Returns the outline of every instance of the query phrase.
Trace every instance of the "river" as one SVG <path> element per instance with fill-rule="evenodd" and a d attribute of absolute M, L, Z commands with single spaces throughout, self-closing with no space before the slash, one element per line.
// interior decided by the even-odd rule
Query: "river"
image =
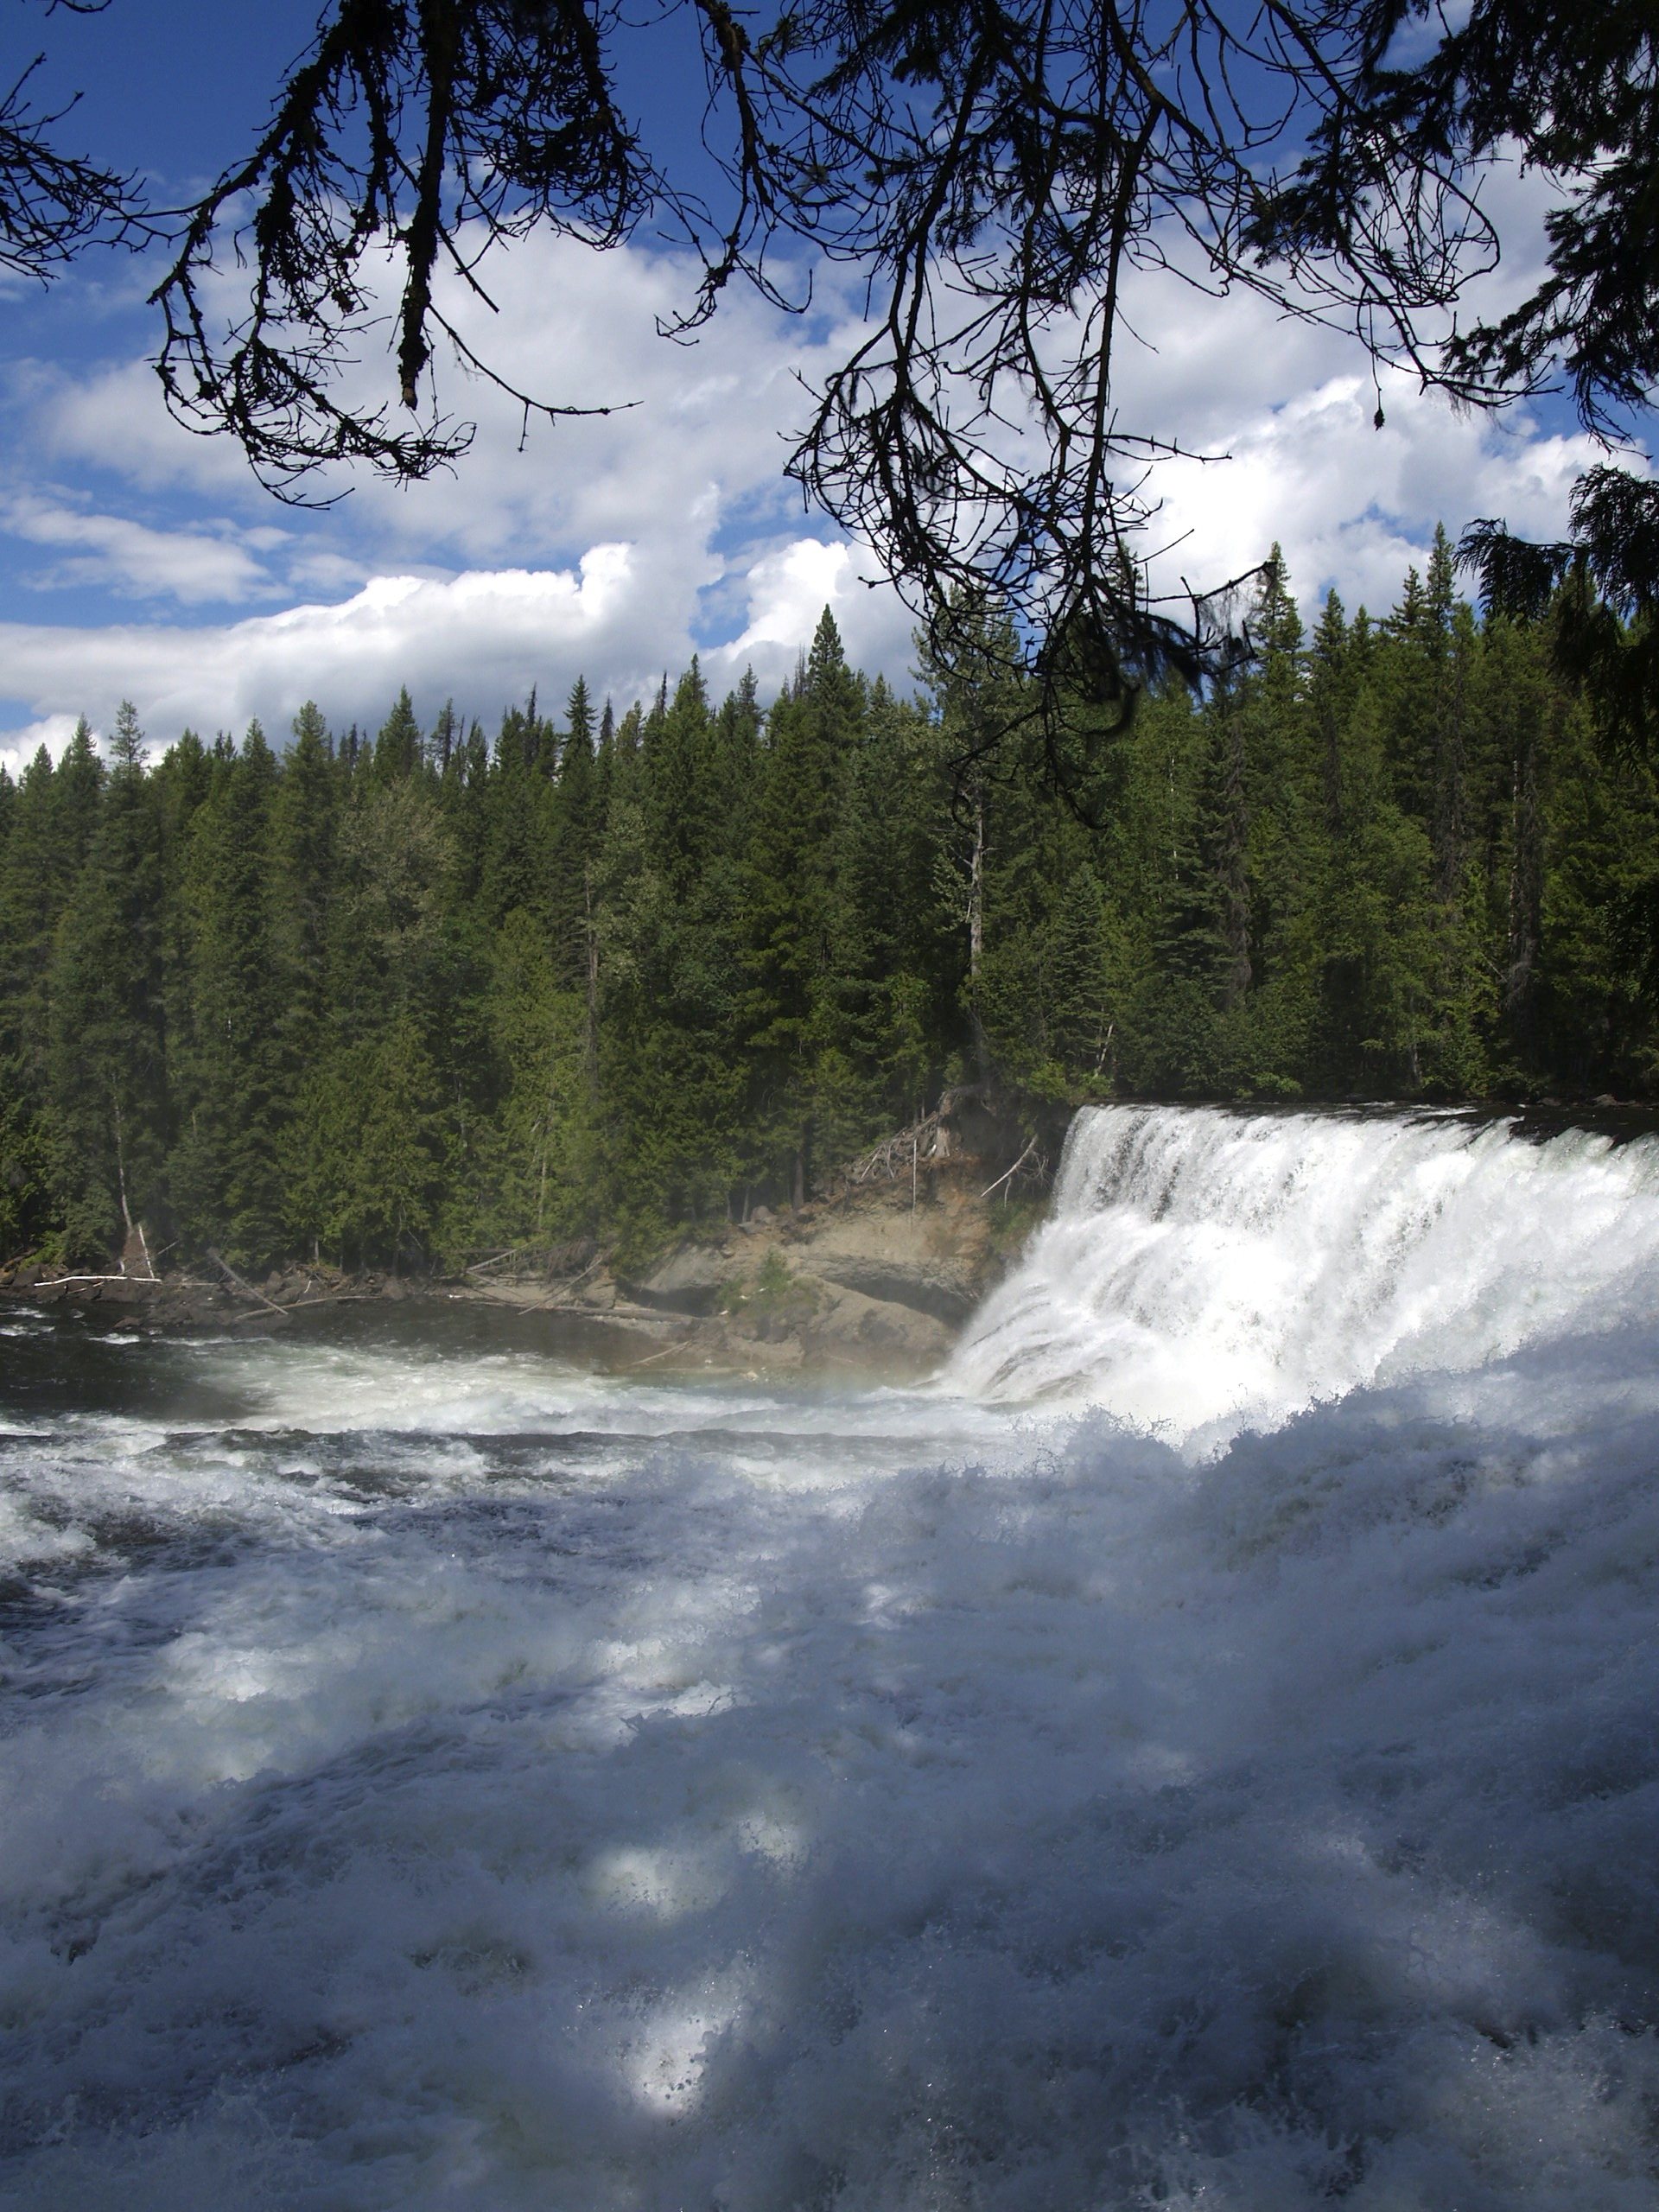
<path fill-rule="evenodd" d="M 75 2212 L 1649 2212 L 1659 2197 L 1659 1144 L 1567 1131 L 1546 1141 L 1463 1118 L 1120 1108 L 1078 1117 L 1050 1222 L 932 1384 L 835 1394 L 609 1376 L 453 1315 L 391 1313 L 258 1340 L 137 1340 L 14 1306 L 1 1320 L 0 2203 Z"/>

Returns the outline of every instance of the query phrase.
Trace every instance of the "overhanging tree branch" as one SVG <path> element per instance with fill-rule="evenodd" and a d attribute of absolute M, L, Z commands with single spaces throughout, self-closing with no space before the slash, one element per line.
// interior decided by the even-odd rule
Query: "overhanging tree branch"
<path fill-rule="evenodd" d="M 865 325 L 817 388 L 788 468 L 812 504 L 860 539 L 929 625 L 963 593 L 988 590 L 1009 613 L 1019 655 L 1052 693 L 1058 671 L 1115 714 L 1166 670 L 1202 682 L 1232 649 L 1186 594 L 1152 592 L 1156 463 L 1179 452 L 1164 425 L 1124 420 L 1118 353 L 1136 289 L 1163 276 L 1211 297 L 1247 290 L 1281 313 L 1349 330 L 1366 353 L 1483 408 L 1564 381 L 1586 427 L 1611 443 L 1649 403 L 1659 363 L 1659 67 L 1650 0 L 1474 0 L 1454 29 L 1425 0 L 652 0 L 625 15 L 617 0 L 332 0 L 252 152 L 179 219 L 172 257 L 155 295 L 165 320 L 160 369 L 170 407 L 194 429 L 237 436 L 262 478 L 283 497 L 332 496 L 341 464 L 406 480 L 454 464 L 473 434 L 438 403 L 439 353 L 510 394 L 526 418 L 606 410 L 612 395 L 537 395 L 508 377 L 445 303 L 446 277 L 489 307 L 477 270 L 490 251 L 540 228 L 603 251 L 652 221 L 690 246 L 700 274 L 669 335 L 690 338 L 739 279 L 784 309 L 810 303 L 798 266 L 841 263 L 863 279 Z M 624 112 L 615 55 L 624 39 L 664 40 L 676 20 L 701 43 L 708 92 L 702 136 L 726 198 L 657 165 Z M 1503 160 L 1548 175 L 1558 191 L 1542 280 L 1502 316 L 1459 327 L 1459 304 L 1502 245 L 1479 188 Z M 1612 511 L 1601 498 L 1584 508 L 1588 577 L 1611 576 Z M 389 391 L 371 361 L 390 355 Z"/>

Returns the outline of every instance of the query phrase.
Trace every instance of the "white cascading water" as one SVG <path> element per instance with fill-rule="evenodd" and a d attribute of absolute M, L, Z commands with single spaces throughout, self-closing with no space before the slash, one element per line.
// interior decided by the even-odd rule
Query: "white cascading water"
<path fill-rule="evenodd" d="M 492 1313 L 323 1311 L 283 1337 L 141 1341 L 44 1311 L 0 1313 L 0 2204 L 10 2212 L 1654 2212 L 1659 2184 L 1659 1147 L 1567 1134 L 1538 1145 L 1465 1120 L 1116 1108 L 1079 1117 L 1052 1221 L 930 1389 L 824 1390 L 592 1372 Z"/>
<path fill-rule="evenodd" d="M 1541 1143 L 1516 1141 L 1506 1125 L 1450 1116 L 1250 1115 L 1221 1109 L 1121 1106 L 1080 1111 L 1068 1138 L 1051 1220 L 1017 1271 L 976 1318 L 949 1373 L 954 1388 L 982 1398 L 1089 1403 L 1185 1445 L 1212 1445 L 1246 1427 L 1274 1427 L 1306 1406 L 1413 1374 L 1467 1371 L 1550 1337 L 1601 1331 L 1651 1313 L 1659 1296 L 1659 1143 L 1646 1138 L 1617 1147 L 1605 1136 L 1573 1129 Z"/>

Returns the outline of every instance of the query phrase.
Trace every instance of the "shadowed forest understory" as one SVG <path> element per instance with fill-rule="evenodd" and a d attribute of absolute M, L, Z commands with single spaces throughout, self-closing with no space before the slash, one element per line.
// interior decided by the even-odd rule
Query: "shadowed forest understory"
<path fill-rule="evenodd" d="M 560 716 L 512 708 L 493 739 L 448 709 L 427 732 L 403 696 L 377 734 L 337 734 L 308 705 L 280 753 L 255 724 L 240 742 L 183 734 L 159 757 L 125 709 L 103 758 L 85 726 L 55 766 L 43 750 L 15 784 L 0 772 L 0 1252 L 99 1264 L 142 1223 L 153 1253 L 219 1249 L 240 1265 L 318 1255 L 346 1265 L 444 1263 L 598 1230 L 639 1251 L 682 1226 L 825 1191 L 852 1157 L 963 1082 L 986 1082 L 1030 1114 L 1096 1098 L 1459 1100 L 1651 1094 L 1659 1085 L 1659 792 L 1650 766 L 1616 750 L 1552 664 L 1549 622 L 1484 621 L 1457 597 L 1446 539 L 1385 620 L 1327 604 L 1308 634 L 1275 563 L 1252 612 L 1249 669 L 1201 699 L 1176 686 L 1150 694 L 1122 731 L 1078 725 L 1060 789 L 987 628 L 983 652 L 923 670 L 914 698 L 850 670 L 828 612 L 795 678 L 767 705 L 750 678 L 715 702 L 697 666 L 618 719 L 578 682 Z"/>

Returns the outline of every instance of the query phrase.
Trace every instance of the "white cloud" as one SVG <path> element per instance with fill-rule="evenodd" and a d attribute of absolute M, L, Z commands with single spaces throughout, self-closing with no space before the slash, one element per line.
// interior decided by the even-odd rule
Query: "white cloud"
<path fill-rule="evenodd" d="M 598 256 L 571 242 L 534 238 L 491 263 L 499 315 L 467 307 L 466 334 L 518 385 L 573 404 L 640 403 L 627 411 L 532 428 L 522 451 L 520 411 L 489 387 L 450 380 L 444 397 L 478 416 L 478 441 L 454 475 L 404 489 L 368 483 L 323 515 L 274 509 L 226 441 L 194 439 L 166 417 L 151 371 L 135 361 L 79 377 L 36 370 L 14 377 L 12 404 L 33 434 L 14 439 L 0 523 L 55 552 L 63 578 L 199 607 L 277 596 L 284 609 L 213 624 L 112 620 L 71 628 L 16 620 L 0 628 L 6 690 L 37 719 L 87 713 L 102 724 L 129 694 L 155 735 L 264 720 L 276 734 L 307 695 L 336 721 L 377 721 L 404 682 L 429 717 L 447 696 L 487 720 L 535 683 L 552 699 L 580 672 L 622 703 L 683 665 L 696 645 L 716 683 L 753 662 L 765 686 L 785 675 L 829 602 L 856 662 L 905 679 L 912 619 L 855 549 L 804 530 L 795 492 L 780 479 L 785 431 L 806 409 L 798 377 L 812 382 L 845 352 L 856 317 L 832 292 L 811 324 L 778 317 L 752 297 L 733 296 L 694 348 L 663 343 L 655 325 L 689 296 L 684 260 L 632 247 Z M 1385 430 L 1370 428 L 1375 397 L 1351 338 L 1285 319 L 1249 295 L 1217 303 L 1176 283 L 1146 281 L 1128 302 L 1138 341 L 1120 353 L 1120 418 L 1232 460 L 1162 465 L 1151 488 L 1165 502 L 1148 543 L 1176 542 L 1160 574 L 1205 588 L 1255 564 L 1279 538 L 1305 607 L 1332 582 L 1348 601 L 1386 607 L 1440 518 L 1454 529 L 1482 512 L 1554 535 L 1588 446 L 1529 422 L 1455 415 L 1443 401 L 1389 378 Z M 1537 189 L 1503 175 L 1491 188 L 1522 243 L 1498 289 L 1511 297 L 1536 270 Z M 60 480 L 76 470 L 118 489 L 64 493 Z M 175 528 L 158 527 L 154 494 L 164 491 Z"/>
<path fill-rule="evenodd" d="M 1154 571 L 1164 588 L 1212 588 L 1260 563 L 1278 540 L 1305 609 L 1333 585 L 1349 605 L 1383 611 L 1395 601 L 1408 566 L 1422 564 L 1437 522 L 1456 533 L 1478 515 L 1502 516 L 1520 532 L 1554 537 L 1563 531 L 1573 479 L 1597 456 L 1589 438 L 1543 429 L 1535 410 L 1462 411 L 1406 373 L 1383 370 L 1379 390 L 1354 338 L 1343 331 L 1289 317 L 1249 292 L 1215 301 L 1176 282 L 1147 278 L 1130 288 L 1125 312 L 1142 338 L 1122 347 L 1115 398 L 1126 427 L 1154 429 L 1215 460 L 1177 459 L 1158 465 L 1147 489 L 1162 504 L 1147 535 L 1148 549 L 1169 548 Z M 1534 286 L 1541 270 L 1550 183 L 1501 165 L 1487 177 L 1484 196 L 1506 242 L 1505 261 L 1470 290 L 1464 315 L 1503 313 Z M 1372 426 L 1380 395 L 1386 419 L 1381 431 Z"/>
<path fill-rule="evenodd" d="M 293 517 L 300 543 L 372 556 L 379 568 L 435 563 L 453 568 L 566 563 L 591 543 L 675 535 L 683 545 L 704 541 L 737 503 L 759 499 L 782 518 L 792 501 L 779 481 L 785 424 L 804 410 L 794 372 L 821 366 L 828 348 L 751 297 L 735 296 L 694 346 L 662 341 L 656 327 L 690 297 L 694 278 L 685 257 L 629 247 L 599 255 L 572 241 L 534 235 L 490 262 L 493 315 L 472 298 L 451 303 L 465 337 L 515 385 L 554 402 L 617 410 L 524 426 L 519 406 L 487 384 L 447 369 L 441 392 L 446 406 L 479 425 L 474 446 L 454 473 L 401 488 L 365 478 L 327 515 Z M 83 378 L 59 376 L 36 403 L 41 437 L 54 458 L 110 471 L 148 492 L 188 486 L 270 519 L 238 451 L 228 440 L 194 438 L 168 418 L 152 372 L 133 362 Z"/>
<path fill-rule="evenodd" d="M 78 718 L 71 714 L 50 714 L 0 739 L 0 764 L 16 779 L 43 745 L 54 760 L 60 757 L 73 735 Z"/>
<path fill-rule="evenodd" d="M 223 544 L 220 600 L 233 604 L 270 575 L 296 603 L 289 615 L 195 628 L 117 621 L 73 632 L 14 621 L 7 638 L 6 690 L 35 712 L 103 707 L 127 690 L 157 725 L 238 723 L 253 711 L 279 728 L 298 699 L 315 694 L 334 721 L 378 714 L 403 681 L 427 712 L 453 691 L 487 717 L 534 682 L 554 696 L 580 672 L 623 702 L 685 664 L 695 647 L 734 677 L 751 659 L 765 684 L 786 674 L 830 598 L 844 612 L 850 647 L 902 669 L 910 623 L 890 591 L 865 589 L 848 557 L 801 536 L 798 497 L 781 482 L 782 424 L 804 404 L 795 372 L 820 366 L 830 347 L 822 318 L 810 330 L 739 299 L 693 348 L 664 343 L 655 327 L 688 296 L 684 261 L 628 248 L 599 257 L 568 241 L 535 238 L 493 264 L 499 315 L 467 335 L 523 388 L 582 404 L 640 400 L 637 409 L 531 428 L 503 396 L 475 382 L 444 395 L 476 409 L 480 435 L 455 474 L 402 489 L 368 481 L 326 514 L 273 511 L 228 444 L 192 438 L 165 417 L 151 376 L 133 365 L 36 382 L 32 398 L 50 465 L 120 479 L 144 515 L 158 493 L 243 518 L 232 546 L 229 525 L 190 524 L 155 547 L 149 582 L 182 605 L 201 604 L 213 578 L 212 544 Z M 12 496 L 25 526 L 67 533 L 91 521 L 22 488 Z M 571 575 L 605 577 L 603 618 L 567 621 Z M 106 528 L 100 556 L 128 556 L 126 587 L 147 548 Z M 606 549 L 627 549 L 620 569 Z"/>
<path fill-rule="evenodd" d="M 260 717 L 278 735 L 305 698 L 315 697 L 334 720 L 378 721 L 404 683 L 430 713 L 452 692 L 467 710 L 486 714 L 547 680 L 556 666 L 601 665 L 612 646 L 617 616 L 630 605 L 633 558 L 626 546 L 591 548 L 576 570 L 468 572 L 448 580 L 383 575 L 338 605 L 304 605 L 215 626 L 120 625 L 90 630 L 11 623 L 0 625 L 0 657 L 14 691 L 45 714 L 66 696 L 104 728 L 121 697 L 131 697 L 151 738 L 168 740 L 187 723 L 207 731 Z"/>
<path fill-rule="evenodd" d="M 871 588 L 874 562 L 846 541 L 802 537 L 766 552 L 748 568 L 744 581 L 747 621 L 736 638 L 705 655 L 705 663 L 723 677 L 752 665 L 766 683 L 775 685 L 793 671 L 796 659 L 807 648 L 826 607 L 833 615 L 851 664 L 902 681 L 910 658 L 913 619 L 889 587 Z"/>
<path fill-rule="evenodd" d="M 271 592 L 274 579 L 253 552 L 281 545 L 287 533 L 269 530 L 239 532 L 224 521 L 194 529 L 161 531 L 122 516 L 92 511 L 73 500 L 25 492 L 0 500 L 0 520 L 11 533 L 34 543 L 61 550 L 62 557 L 30 578 L 38 588 L 91 582 L 104 584 L 123 596 L 170 599 L 187 604 L 242 600 Z"/>
<path fill-rule="evenodd" d="M 134 365 L 37 383 L 33 400 L 51 465 L 120 478 L 145 509 L 157 491 L 245 518 L 235 541 L 245 570 L 225 562 L 223 600 L 245 596 L 256 575 L 278 577 L 296 604 L 286 613 L 198 627 L 118 621 L 76 631 L 15 621 L 4 632 L 7 690 L 34 711 L 107 711 L 126 692 L 157 728 L 241 723 L 252 712 L 279 730 L 301 699 L 315 695 L 335 721 L 378 715 L 402 682 L 427 713 L 451 693 L 487 718 L 535 683 L 554 697 L 579 673 L 625 703 L 702 648 L 712 674 L 753 664 L 764 685 L 786 675 L 827 601 L 834 601 L 854 654 L 902 674 L 911 620 L 887 588 L 868 590 L 848 550 L 802 536 L 797 495 L 781 482 L 782 426 L 804 405 L 796 374 L 817 372 L 837 342 L 822 316 L 809 328 L 739 298 L 694 347 L 663 343 L 655 327 L 689 296 L 684 260 L 628 248 L 599 257 L 569 242 L 537 238 L 495 262 L 491 288 L 501 312 L 467 334 L 517 385 L 575 404 L 641 402 L 636 409 L 530 429 L 503 396 L 475 383 L 445 393 L 477 411 L 479 438 L 455 474 L 403 489 L 367 482 L 327 514 L 283 513 L 280 530 L 232 448 L 190 437 L 164 416 L 151 377 Z M 181 604 L 200 604 L 193 567 L 220 525 L 201 524 L 156 550 L 152 581 Z"/>
<path fill-rule="evenodd" d="M 1369 381 L 1348 375 L 1238 420 L 1229 440 L 1230 460 L 1219 464 L 1173 461 L 1158 474 L 1164 503 L 1154 531 L 1172 549 L 1157 566 L 1166 588 L 1179 578 L 1211 587 L 1258 563 L 1276 539 L 1283 547 L 1294 585 L 1306 604 L 1334 584 L 1351 608 L 1362 602 L 1381 613 L 1395 603 L 1408 565 L 1421 566 L 1437 521 L 1454 532 L 1477 515 L 1503 515 L 1519 531 L 1551 535 L 1563 525 L 1572 480 L 1595 456 L 1588 438 L 1539 435 L 1455 411 L 1442 399 L 1405 385 L 1387 393 L 1385 428 L 1372 429 L 1375 394 Z"/>
<path fill-rule="evenodd" d="M 694 646 L 683 628 L 651 630 L 641 616 L 655 604 L 649 573 L 633 547 L 610 543 L 589 549 L 575 570 L 473 570 L 452 578 L 381 575 L 338 604 L 308 604 L 215 626 L 117 624 L 96 629 L 0 622 L 0 658 L 10 686 L 41 718 L 3 741 L 5 753 L 25 759 L 43 739 L 57 752 L 84 710 L 96 730 L 109 728 L 118 702 L 130 697 L 151 740 L 167 743 L 184 727 L 239 729 L 255 715 L 278 739 L 303 701 L 316 698 L 334 722 L 378 724 L 403 684 L 429 721 L 447 697 L 490 724 L 502 706 L 537 689 L 556 707 L 578 672 L 623 705 L 689 662 Z M 891 593 L 868 592 L 849 548 L 803 539 L 755 563 L 747 580 L 750 621 L 739 639 L 703 656 L 715 683 L 732 682 L 750 664 L 768 689 L 791 672 L 827 603 L 834 608 L 852 658 L 868 667 L 903 665 L 909 624 Z M 657 647 L 654 657 L 640 658 L 639 634 Z"/>

